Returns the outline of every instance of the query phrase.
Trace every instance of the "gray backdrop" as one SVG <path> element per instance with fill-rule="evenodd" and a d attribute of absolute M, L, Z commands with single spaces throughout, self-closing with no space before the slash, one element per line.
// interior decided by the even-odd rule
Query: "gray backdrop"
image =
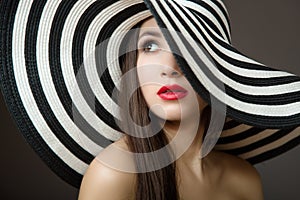
<path fill-rule="evenodd" d="M 283 69 L 294 73 L 300 76 L 300 27 L 299 23 L 300 17 L 300 1 L 294 0 L 253 0 L 249 1 L 235 0 L 225 0 L 231 18 L 232 32 L 232 37 L 234 46 L 245 54 L 263 63 L 278 69 Z M 261 175 L 263 183 L 266 200 L 296 200 L 300 199 L 300 188 L 297 182 L 300 178 L 300 146 L 276 158 L 256 166 Z"/>
<path fill-rule="evenodd" d="M 298 56 L 300 49 L 300 31 L 299 24 L 300 14 L 299 10 L 300 6 L 300 1 L 294 0 L 253 0 L 249 1 L 235 0 L 224 0 L 228 8 L 231 20 L 232 30 L 232 37 L 234 46 L 242 52 L 252 58 L 275 68 L 286 70 L 300 75 L 300 57 Z M 46 166 L 26 143 L 15 127 L 3 103 L 2 97 L 0 94 L 0 129 L 1 137 L 0 144 L 1 168 L 0 199 L 6 200 L 29 199 L 33 200 L 42 199 L 56 199 L 60 200 L 67 199 L 76 199 L 78 190 L 65 183 L 52 172 Z M 300 147 L 298 147 L 275 159 L 263 163 L 256 166 L 261 174 L 263 182 L 265 197 L 268 200 L 294 200 L 299 199 L 300 191 L 297 182 L 300 177 L 300 173 L 298 169 L 300 166 Z"/>

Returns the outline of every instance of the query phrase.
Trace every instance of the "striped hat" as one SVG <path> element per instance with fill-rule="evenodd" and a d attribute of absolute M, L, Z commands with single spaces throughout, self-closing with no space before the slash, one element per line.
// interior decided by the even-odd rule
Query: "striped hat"
<path fill-rule="evenodd" d="M 270 68 L 243 55 L 230 44 L 230 28 L 227 10 L 221 0 L 202 0 L 196 1 L 174 0 L 79 0 L 60 0 L 50 1 L 10 0 L 0 2 L 0 18 L 1 22 L 0 37 L 0 73 L 1 89 L 6 102 L 22 134 L 35 151 L 56 174 L 69 183 L 77 187 L 80 185 L 82 176 L 89 164 L 101 150 L 119 138 L 123 134 L 115 122 L 118 118 L 118 107 L 116 99 L 112 98 L 112 91 L 117 88 L 121 73 L 118 58 L 120 54 L 119 49 L 126 32 L 139 22 L 149 17 L 153 16 L 164 33 L 166 39 L 173 52 L 179 52 L 174 55 L 180 68 L 197 93 L 205 100 L 209 102 L 213 99 L 218 102 L 226 105 L 226 116 L 228 116 L 221 135 L 215 148 L 241 157 L 254 164 L 274 157 L 300 144 L 300 78 L 292 74 Z"/>

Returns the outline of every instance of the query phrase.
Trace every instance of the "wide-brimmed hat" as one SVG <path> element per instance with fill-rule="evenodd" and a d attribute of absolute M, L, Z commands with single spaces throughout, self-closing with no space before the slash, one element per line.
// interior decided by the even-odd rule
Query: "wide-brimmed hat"
<path fill-rule="evenodd" d="M 122 132 L 117 125 L 118 117 L 118 105 L 112 94 L 118 84 L 121 74 L 120 65 L 118 61 L 120 54 L 119 50 L 126 32 L 146 18 L 153 16 L 163 32 L 180 68 L 196 92 L 209 103 L 212 99 L 226 106 L 226 116 L 228 116 L 216 148 L 241 157 L 254 164 L 272 158 L 300 144 L 300 78 L 296 75 L 270 68 L 247 57 L 234 48 L 231 44 L 229 19 L 225 6 L 221 0 L 186 1 L 182 0 L 128 0 L 30 1 L 9 0 L 0 2 L 1 29 L 0 54 L 1 90 L 11 113 L 24 137 L 36 152 L 55 173 L 69 183 L 78 187 L 82 177 L 89 164 L 102 149 L 121 137 Z"/>

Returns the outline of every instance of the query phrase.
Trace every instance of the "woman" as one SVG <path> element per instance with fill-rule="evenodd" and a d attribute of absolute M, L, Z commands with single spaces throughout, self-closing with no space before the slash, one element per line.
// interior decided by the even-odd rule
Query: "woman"
<path fill-rule="evenodd" d="M 81 185 L 82 175 L 86 173 L 82 186 L 81 198 L 85 198 L 88 183 L 99 179 L 90 179 L 91 171 L 100 172 L 101 179 L 108 179 L 104 186 L 110 186 L 117 179 L 121 189 L 112 195 L 124 195 L 129 198 L 134 198 L 131 194 L 137 192 L 136 197 L 157 198 L 152 195 L 165 196 L 170 191 L 168 198 L 195 198 L 191 195 L 215 195 L 202 198 L 222 198 L 217 195 L 224 195 L 228 198 L 253 197 L 243 189 L 253 186 L 259 187 L 250 192 L 260 195 L 260 186 L 259 179 L 253 168 L 237 158 L 212 150 L 212 148 L 238 156 L 254 164 L 274 157 L 300 144 L 300 86 L 300 78 L 292 74 L 269 68 L 243 55 L 231 45 L 230 26 L 225 5 L 219 0 L 182 1 L 178 0 L 161 1 L 157 0 L 53 1 L 12 1 L 4 1 L 1 5 L 3 24 L 1 46 L 1 83 L 3 92 L 10 109 L 22 133 L 43 160 L 64 180 L 77 187 Z M 127 32 L 137 25 L 143 28 L 150 27 L 154 30 L 159 26 L 160 31 L 141 33 L 132 39 L 124 38 Z M 120 65 L 124 60 L 119 55 L 140 48 L 136 59 L 134 53 L 128 53 L 124 61 L 123 76 Z M 122 43 L 138 39 L 137 44 L 124 51 Z M 139 44 L 146 38 L 150 36 L 159 41 Z M 105 184 L 101 182 L 91 185 L 91 190 Z M 134 93 L 137 81 L 141 83 L 142 88 Z M 231 192 L 237 183 L 240 193 Z M 85 171 L 97 155 L 96 162 L 92 162 L 89 172 Z M 128 79 L 133 84 L 120 84 L 120 80 L 126 83 Z M 163 68 L 167 71 L 157 75 Z M 152 16 L 152 21 L 143 21 Z M 164 34 L 164 39 L 156 36 Z M 130 136 L 122 137 L 124 132 Z M 137 72 L 133 67 L 138 64 Z M 153 25 L 153 18 L 158 23 Z M 195 178 L 187 179 L 187 175 Z M 165 50 L 172 50 L 169 54 Z"/>
<path fill-rule="evenodd" d="M 107 199 L 201 199 L 254 199 L 263 199 L 262 190 L 259 176 L 254 167 L 243 160 L 214 150 L 201 160 L 199 154 L 207 121 L 203 116 L 193 142 L 179 159 L 165 168 L 143 174 L 130 173 L 112 168 L 105 163 L 101 162 L 101 155 L 92 162 L 83 179 L 79 196 L 80 200 Z M 166 135 L 154 136 L 166 142 L 160 146 L 166 146 L 168 141 L 173 139 L 179 129 L 180 123 L 185 123 L 183 130 L 187 134 L 193 134 L 191 129 L 197 121 L 193 120 L 196 111 L 192 98 L 196 96 L 201 117 L 209 112 L 206 108 L 207 104 L 196 94 L 190 95 L 195 92 L 180 70 L 154 18 L 151 18 L 142 23 L 137 42 L 137 59 L 136 63 L 138 80 L 141 84 L 139 102 L 131 101 L 131 104 L 140 104 L 131 106 L 134 119 L 138 120 L 148 115 L 141 106 L 147 106 L 158 117 L 166 120 L 161 133 Z M 113 144 L 126 150 L 138 151 L 143 147 L 135 147 L 143 144 L 143 140 L 139 140 L 133 136 L 127 135 Z M 150 148 L 158 148 L 153 138 L 148 140 Z M 125 67 L 133 67 L 135 62 L 126 61 Z M 136 44 L 131 39 L 126 42 Z M 129 60 L 135 56 L 127 56 Z M 123 71 L 128 72 L 129 68 Z M 126 82 L 122 85 L 130 84 Z M 147 152 L 151 150 L 146 148 Z M 117 157 L 122 155 L 113 155 Z"/>

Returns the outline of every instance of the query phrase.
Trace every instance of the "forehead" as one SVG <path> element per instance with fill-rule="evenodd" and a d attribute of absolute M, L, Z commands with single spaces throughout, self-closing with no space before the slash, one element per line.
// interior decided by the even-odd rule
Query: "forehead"
<path fill-rule="evenodd" d="M 156 22 L 154 18 L 152 17 L 146 20 L 142 23 L 141 28 L 159 28 L 159 27 Z"/>
<path fill-rule="evenodd" d="M 162 34 L 160 29 L 158 25 L 157 24 L 157 23 L 153 17 L 150 18 L 146 20 L 141 24 L 139 34 L 139 38 L 149 35 L 155 36 L 158 37 L 162 37 Z"/>

